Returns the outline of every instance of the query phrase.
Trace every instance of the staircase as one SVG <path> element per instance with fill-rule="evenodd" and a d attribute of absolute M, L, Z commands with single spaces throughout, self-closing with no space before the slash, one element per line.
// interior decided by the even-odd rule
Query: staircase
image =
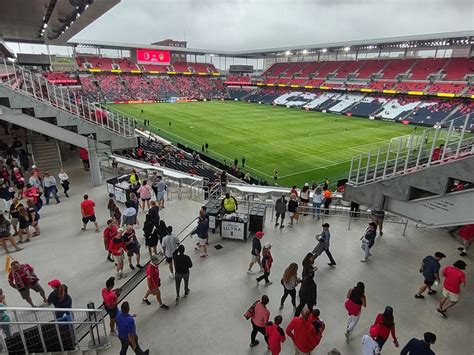
<path fill-rule="evenodd" d="M 449 130 L 439 129 L 424 130 L 421 139 L 414 139 L 413 136 L 397 144 L 395 141 L 374 151 L 370 151 L 365 155 L 361 155 L 352 159 L 350 172 L 344 195 L 345 201 L 353 201 L 371 208 L 383 209 L 429 227 L 442 227 L 474 223 L 474 155 L 474 139 L 466 131 L 466 125 L 460 133 L 456 132 L 451 124 Z M 461 181 L 465 183 L 466 189 L 459 191 L 453 191 L 454 181 Z M 433 153 L 440 144 L 444 144 L 445 148 L 438 159 L 433 159 Z M 430 136 L 430 140 L 427 144 L 424 139 Z M 464 119 L 468 122 L 469 116 Z"/>
<path fill-rule="evenodd" d="M 120 150 L 136 147 L 137 141 L 135 134 L 135 122 L 132 118 L 126 117 L 100 106 L 81 96 L 75 91 L 49 83 L 45 78 L 38 74 L 5 61 L 0 62 L 0 71 L 5 74 L 0 81 L 0 118 L 19 125 L 14 119 L 22 115 L 27 115 L 29 119 L 21 121 L 26 124 L 25 128 L 36 130 L 41 123 L 36 121 L 47 121 L 53 126 L 65 129 L 75 134 L 92 138 L 99 144 L 105 144 L 112 150 Z M 63 140 L 60 134 L 54 138 Z M 47 131 L 41 133 L 49 135 Z M 75 144 L 65 140 L 68 143 Z"/>
<path fill-rule="evenodd" d="M 57 171 L 62 168 L 62 161 L 59 148 L 58 143 L 56 139 L 41 135 L 30 131 L 30 142 L 32 147 L 32 151 L 33 163 L 38 166 L 39 169 L 44 172 L 48 171 L 52 174 L 56 174 Z"/>

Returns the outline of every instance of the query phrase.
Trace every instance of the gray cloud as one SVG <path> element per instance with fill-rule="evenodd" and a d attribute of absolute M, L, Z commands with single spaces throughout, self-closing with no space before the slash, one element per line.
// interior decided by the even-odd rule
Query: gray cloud
<path fill-rule="evenodd" d="M 189 43 L 189 47 L 223 50 L 239 50 L 288 46 L 340 41 L 466 30 L 472 30 L 474 26 L 474 3 L 469 0 L 320 0 L 153 0 L 122 0 L 122 2 L 79 34 L 74 39 L 100 40 L 118 42 L 149 43 L 167 38 L 181 40 L 185 38 Z"/>

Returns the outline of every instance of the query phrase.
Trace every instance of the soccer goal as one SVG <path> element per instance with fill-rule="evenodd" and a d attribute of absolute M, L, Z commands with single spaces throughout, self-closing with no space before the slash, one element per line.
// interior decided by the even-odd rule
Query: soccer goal
<path fill-rule="evenodd" d="M 392 138 L 390 142 L 392 148 L 393 147 L 397 147 L 400 145 L 401 148 L 409 148 L 411 149 L 419 147 L 424 144 L 427 143 L 423 141 L 423 137 L 420 135 L 410 134 L 412 135 L 405 135 Z"/>

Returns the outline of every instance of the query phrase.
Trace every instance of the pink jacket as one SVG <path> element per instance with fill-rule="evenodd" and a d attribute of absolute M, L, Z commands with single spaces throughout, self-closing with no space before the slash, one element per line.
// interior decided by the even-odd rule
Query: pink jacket
<path fill-rule="evenodd" d="M 264 328 L 267 324 L 269 319 L 270 313 L 270 312 L 260 301 L 256 304 L 254 314 L 251 319 L 253 323 L 257 326 L 262 327 Z"/>

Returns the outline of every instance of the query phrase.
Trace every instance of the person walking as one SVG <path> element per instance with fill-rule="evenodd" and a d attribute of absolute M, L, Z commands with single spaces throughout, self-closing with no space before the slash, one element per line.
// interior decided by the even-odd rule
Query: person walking
<path fill-rule="evenodd" d="M 132 202 L 130 201 L 126 201 L 125 203 L 125 207 L 126 207 L 122 214 L 122 226 L 131 225 L 135 225 L 137 221 L 137 211 L 133 206 Z"/>
<path fill-rule="evenodd" d="M 385 213 L 384 211 L 377 208 L 373 208 L 375 209 L 371 210 L 371 216 L 372 222 L 374 222 L 378 228 L 379 230 L 379 236 L 382 237 L 383 235 L 383 223 L 385 215 Z"/>
<path fill-rule="evenodd" d="M 21 204 L 19 199 L 17 197 L 13 197 L 12 203 L 10 207 L 9 214 L 11 218 L 10 222 L 14 230 L 14 232 L 13 236 L 15 236 L 19 234 L 18 226 L 19 224 L 19 213 L 18 208 Z"/>
<path fill-rule="evenodd" d="M 126 247 L 129 266 L 131 270 L 136 270 L 132 263 L 132 259 L 135 254 L 136 257 L 136 267 L 143 270 L 143 266 L 140 263 L 141 256 L 140 253 L 140 245 L 139 243 L 132 225 L 127 225 L 125 230 L 122 236 L 122 238 L 125 243 Z"/>
<path fill-rule="evenodd" d="M 23 249 L 17 246 L 15 238 L 11 235 L 11 223 L 7 220 L 3 214 L 0 214 L 0 241 L 4 250 L 6 254 L 9 254 L 10 252 L 7 246 L 7 241 L 9 241 L 11 245 L 15 248 L 15 251 L 19 251 Z"/>
<path fill-rule="evenodd" d="M 81 230 L 86 230 L 86 227 L 88 222 L 92 222 L 94 224 L 96 233 L 97 232 L 99 232 L 99 228 L 97 223 L 94 208 L 96 203 L 92 200 L 88 198 L 90 197 L 86 193 L 83 197 L 83 200 L 80 205 L 81 209 L 82 220 L 83 226 Z"/>
<path fill-rule="evenodd" d="M 166 183 L 163 180 L 162 176 L 158 176 L 158 179 L 156 185 L 156 199 L 158 203 L 159 208 L 161 209 L 165 208 L 165 201 L 164 199 L 165 193 L 167 189 Z"/>
<path fill-rule="evenodd" d="M 29 218 L 29 226 L 34 228 L 34 232 L 32 236 L 35 237 L 40 235 L 41 233 L 39 225 L 40 213 L 39 215 L 38 210 L 31 200 L 27 200 L 27 211 Z"/>
<path fill-rule="evenodd" d="M 155 199 L 157 199 L 157 193 L 158 173 L 155 169 L 149 177 L 148 176 L 148 181 L 155 195 Z"/>
<path fill-rule="evenodd" d="M 142 212 L 145 212 L 145 203 L 147 206 L 148 211 L 150 208 L 150 202 L 152 194 L 152 189 L 150 185 L 149 186 L 147 180 L 144 180 L 138 190 L 138 192 L 140 196 Z"/>
<path fill-rule="evenodd" d="M 297 263 L 292 262 L 286 269 L 281 280 L 281 284 L 283 285 L 284 292 L 280 302 L 279 310 L 283 310 L 285 301 L 289 294 L 291 298 L 291 302 L 293 306 L 293 311 L 297 310 L 296 309 L 296 288 L 297 284 L 301 282 L 301 278 L 297 276 L 298 267 Z"/>
<path fill-rule="evenodd" d="M 120 294 L 120 289 L 114 289 L 115 283 L 115 277 L 110 277 L 106 282 L 105 287 L 101 292 L 104 305 L 104 308 L 110 319 L 109 323 L 110 327 L 110 333 L 115 334 L 115 329 L 116 319 L 118 312 L 118 298 Z"/>
<path fill-rule="evenodd" d="M 298 203 L 296 199 L 297 195 L 293 193 L 290 195 L 290 199 L 288 202 L 288 210 L 290 218 L 290 221 L 288 225 L 289 227 L 293 227 L 294 223 L 294 219 L 298 221 L 299 217 L 298 207 Z"/>
<path fill-rule="evenodd" d="M 156 298 L 161 308 L 168 311 L 169 307 L 162 302 L 160 288 L 161 284 L 161 280 L 159 276 L 159 269 L 158 265 L 159 263 L 159 259 L 158 255 L 153 255 L 150 260 L 150 264 L 149 262 L 146 269 L 146 273 L 148 288 L 142 301 L 147 305 L 151 305 L 151 303 L 148 299 L 149 295 L 154 295 Z"/>
<path fill-rule="evenodd" d="M 386 306 L 384 312 L 377 314 L 375 321 L 373 325 L 377 327 L 378 335 L 375 340 L 379 346 L 380 350 L 381 351 L 389 336 L 392 336 L 395 347 L 399 348 L 399 343 L 396 334 L 395 329 L 395 325 L 393 313 L 393 308 L 390 306 Z"/>
<path fill-rule="evenodd" d="M 400 355 L 436 355 L 431 349 L 431 345 L 434 345 L 436 341 L 436 334 L 429 332 L 425 332 L 423 336 L 423 340 L 414 338 L 410 339 L 408 343 L 402 348 Z"/>
<path fill-rule="evenodd" d="M 272 284 L 272 282 L 268 279 L 273 261 L 272 255 L 271 252 L 271 248 L 273 244 L 269 242 L 268 242 L 264 244 L 264 245 L 262 253 L 263 256 L 262 261 L 263 270 L 263 274 L 256 279 L 257 286 L 258 286 L 260 281 L 265 280 L 265 285 L 267 286 Z"/>
<path fill-rule="evenodd" d="M 303 266 L 302 273 L 302 279 L 306 278 L 310 273 L 313 273 L 318 270 L 317 267 L 314 266 L 315 256 L 311 253 L 307 253 L 307 254 L 303 260 L 302 263 L 302 268 Z"/>
<path fill-rule="evenodd" d="M 364 234 L 361 238 L 362 243 L 361 247 L 364 252 L 364 258 L 359 261 L 363 262 L 367 262 L 372 255 L 370 252 L 370 250 L 373 246 L 375 242 L 376 234 L 376 230 L 377 226 L 374 222 L 370 222 Z"/>
<path fill-rule="evenodd" d="M 138 337 L 136 333 L 135 319 L 136 315 L 130 315 L 130 307 L 128 302 L 123 302 L 120 310 L 117 315 L 116 320 L 118 331 L 118 336 L 121 343 L 121 348 L 120 355 L 126 355 L 129 347 L 131 347 L 135 354 L 144 355 L 149 355 L 149 350 L 142 351 L 138 342 Z"/>
<path fill-rule="evenodd" d="M 288 336 L 292 339 L 295 350 L 295 355 L 299 355 L 310 354 L 316 347 L 320 340 L 316 329 L 310 320 L 310 310 L 304 309 L 301 315 L 301 317 L 297 316 L 294 317 L 287 326 L 285 331 Z"/>
<path fill-rule="evenodd" d="M 50 194 L 52 194 L 58 205 L 60 202 L 57 192 L 58 194 L 57 183 L 55 177 L 51 175 L 46 171 L 44 174 L 43 180 L 44 192 L 46 203 L 46 205 L 49 205 Z"/>
<path fill-rule="evenodd" d="M 287 206 L 287 202 L 285 198 L 285 197 L 284 193 L 275 203 L 275 210 L 276 214 L 275 225 L 276 228 L 280 224 L 280 228 L 284 228 L 285 212 L 286 214 Z M 279 218 L 281 218 L 280 223 L 278 221 Z"/>
<path fill-rule="evenodd" d="M 184 254 L 185 250 L 184 245 L 180 244 L 174 254 L 173 258 L 175 269 L 175 274 L 176 296 L 176 303 L 178 303 L 180 299 L 180 290 L 181 280 L 185 279 L 184 280 L 184 289 L 185 291 L 184 296 L 187 297 L 190 291 L 189 286 L 189 278 L 190 274 L 189 270 L 193 265 L 191 260 L 189 256 Z"/>
<path fill-rule="evenodd" d="M 337 265 L 329 249 L 330 243 L 330 230 L 329 232 L 330 225 L 327 223 L 322 224 L 323 230 L 320 234 L 316 235 L 316 239 L 319 241 L 318 245 L 314 248 L 313 253 L 316 257 L 320 255 L 323 251 L 325 252 L 329 259 L 330 263 L 328 263 L 329 266 L 333 266 Z"/>
<path fill-rule="evenodd" d="M 118 228 L 115 237 L 110 241 L 109 246 L 109 251 L 112 255 L 114 260 L 117 274 L 116 273 L 116 278 L 119 279 L 126 277 L 126 274 L 123 273 L 124 261 L 126 250 L 126 245 L 124 241 L 122 236 L 123 232 L 123 228 Z"/>
<path fill-rule="evenodd" d="M 42 189 L 43 185 L 38 171 L 33 170 L 32 174 L 28 180 L 28 184 L 40 190 Z"/>
<path fill-rule="evenodd" d="M 461 253 L 460 252 L 460 256 L 464 257 L 468 255 L 467 253 L 469 249 L 474 241 L 474 224 L 468 224 L 460 227 L 458 233 L 461 238 L 463 242 L 463 246 L 459 247 L 458 249 Z"/>
<path fill-rule="evenodd" d="M 208 238 L 209 226 L 209 221 L 207 217 L 200 215 L 198 218 L 198 223 L 196 228 L 192 231 L 191 235 L 192 235 L 196 234 L 198 238 L 198 242 L 199 246 L 195 248 L 195 252 L 196 251 L 201 253 L 200 258 L 204 259 L 208 257 L 208 252 L 206 243 Z"/>
<path fill-rule="evenodd" d="M 105 250 L 106 251 L 108 252 L 107 260 L 111 262 L 115 262 L 113 261 L 111 252 L 109 249 L 110 244 L 111 240 L 113 240 L 117 234 L 117 226 L 114 222 L 113 219 L 109 219 L 108 221 L 107 219 L 107 227 L 104 229 L 103 234 L 103 238 Z"/>
<path fill-rule="evenodd" d="M 260 267 L 260 271 L 263 271 L 263 267 L 261 263 L 261 259 L 260 255 L 262 250 L 261 239 L 264 235 L 264 232 L 260 231 L 257 231 L 252 241 L 251 260 L 248 267 L 247 274 L 253 275 L 256 273 L 251 270 L 253 266 L 256 262 Z"/>
<path fill-rule="evenodd" d="M 36 187 L 33 186 L 29 184 L 28 183 L 25 190 L 23 193 L 23 198 L 32 200 L 36 207 L 37 207 L 38 211 L 42 208 L 43 204 L 42 200 L 40 194 L 41 196 L 40 190 Z"/>
<path fill-rule="evenodd" d="M 242 168 L 245 168 L 246 159 L 245 156 L 242 156 L 241 163 L 242 161 Z"/>
<path fill-rule="evenodd" d="M 57 278 L 52 280 L 47 283 L 52 288 L 52 292 L 49 295 L 47 301 L 48 304 L 53 304 L 55 308 L 59 308 L 68 309 L 72 308 L 72 299 L 68 292 L 68 287 L 60 282 Z M 71 317 L 70 312 L 59 311 L 55 312 L 56 319 L 63 319 L 63 317 Z"/>
<path fill-rule="evenodd" d="M 466 286 L 466 279 L 464 271 L 467 265 L 464 261 L 458 260 L 452 265 L 447 266 L 443 269 L 442 274 L 444 278 L 443 289 L 443 297 L 439 301 L 437 311 L 441 314 L 446 318 L 446 311 L 453 306 L 458 303 L 461 291 L 460 287 L 461 285 Z"/>
<path fill-rule="evenodd" d="M 422 264 L 420 270 L 424 277 L 424 283 L 420 288 L 418 292 L 414 297 L 418 299 L 425 299 L 423 294 L 428 288 L 428 295 L 433 295 L 437 293 L 437 291 L 431 288 L 435 283 L 440 281 L 439 275 L 440 265 L 440 260 L 446 257 L 445 253 L 440 252 L 436 252 L 433 256 L 428 256 L 423 259 Z"/>
<path fill-rule="evenodd" d="M 350 334 L 358 323 L 362 309 L 362 307 L 367 307 L 365 292 L 365 284 L 359 281 L 356 286 L 348 291 L 347 295 L 347 299 L 344 305 L 348 313 L 348 317 L 347 322 L 345 334 L 346 338 L 349 338 Z"/>
<path fill-rule="evenodd" d="M 27 210 L 26 210 L 24 206 L 20 204 L 17 208 L 18 210 L 18 227 L 19 243 L 30 242 L 31 240 L 31 234 L 29 230 L 30 222 L 30 217 Z M 24 242 L 23 238 L 23 235 L 26 235 L 26 239 Z"/>
<path fill-rule="evenodd" d="M 174 235 L 172 234 L 173 230 L 172 226 L 167 226 L 167 235 L 163 238 L 162 243 L 162 245 L 163 251 L 165 255 L 165 259 L 168 265 L 170 273 L 169 276 L 172 279 L 174 279 L 173 260 L 173 256 L 179 245 L 179 239 Z"/>
<path fill-rule="evenodd" d="M 145 220 L 143 228 L 143 232 L 145 240 L 145 245 L 147 246 L 150 257 L 155 254 L 157 254 L 158 234 L 150 215 L 148 213 L 145 218 Z"/>
<path fill-rule="evenodd" d="M 318 221 L 320 219 L 321 205 L 323 201 L 322 188 L 318 185 L 314 188 L 313 194 L 313 198 L 312 202 L 313 208 L 313 218 L 317 217 Z"/>
<path fill-rule="evenodd" d="M 317 286 L 314 280 L 314 272 L 310 274 L 304 278 L 301 284 L 299 292 L 299 296 L 300 302 L 295 311 L 295 317 L 299 317 L 305 305 L 311 312 L 313 308 L 317 303 Z"/>
<path fill-rule="evenodd" d="M 8 306 L 6 302 L 4 292 L 3 294 L 3 289 L 0 288 L 0 328 L 3 330 L 5 337 L 9 337 L 12 335 L 10 323 L 10 318 L 6 310 L 3 310 L 3 308 Z M 1 344 L 0 346 L 0 351 L 3 351 Z"/>
<path fill-rule="evenodd" d="M 4 213 L 8 213 L 12 202 L 12 200 L 15 196 L 15 193 L 13 188 L 8 186 L 3 182 L 0 187 L 0 200 L 2 203 L 3 207 L 3 211 Z"/>
<path fill-rule="evenodd" d="M 268 348 L 272 355 L 279 355 L 281 350 L 281 344 L 285 342 L 286 339 L 284 330 L 280 326 L 283 320 L 281 315 L 277 315 L 272 323 L 270 320 L 265 328 L 266 337 Z"/>
<path fill-rule="evenodd" d="M 12 173 L 11 179 L 17 189 L 18 193 L 18 199 L 19 197 L 20 199 L 23 194 L 25 187 L 25 180 L 22 172 L 18 167 L 14 167 Z"/>
<path fill-rule="evenodd" d="M 69 198 L 68 192 L 70 189 L 70 185 L 69 178 L 68 174 L 63 170 L 65 169 L 60 169 L 58 175 L 59 180 L 64 192 L 65 196 Z"/>
<path fill-rule="evenodd" d="M 110 218 L 113 218 L 114 216 L 116 206 L 114 198 L 112 193 L 109 194 L 109 199 L 107 205 L 107 209 L 109 213 Z"/>
<path fill-rule="evenodd" d="M 309 184 L 307 183 L 305 183 L 300 193 L 300 207 L 302 211 L 304 216 L 307 215 L 308 209 L 308 205 L 310 197 L 310 191 Z"/>
<path fill-rule="evenodd" d="M 11 287 L 15 289 L 20 293 L 21 297 L 33 307 L 35 307 L 30 295 L 30 289 L 40 294 L 43 299 L 43 303 L 47 305 L 47 300 L 45 292 L 39 282 L 39 279 L 34 271 L 33 267 L 28 264 L 21 264 L 16 260 L 11 263 L 11 270 L 8 275 L 8 281 Z"/>
<path fill-rule="evenodd" d="M 160 219 L 159 211 L 160 209 L 156 202 L 152 200 L 150 203 L 150 208 L 148 211 L 147 215 L 151 216 L 150 217 L 150 222 L 155 226 L 153 227 L 158 228 L 159 223 Z"/>
<path fill-rule="evenodd" d="M 379 355 L 381 354 L 381 350 L 376 340 L 379 334 L 377 326 L 374 325 L 370 327 L 368 336 L 367 334 L 362 337 L 362 355 Z"/>
<path fill-rule="evenodd" d="M 268 302 L 269 304 L 269 299 L 267 295 L 263 295 L 260 300 L 255 304 L 254 311 L 251 317 L 251 323 L 252 327 L 250 347 L 254 347 L 259 344 L 259 341 L 255 339 L 259 331 L 266 338 L 265 327 L 268 323 L 268 321 L 270 316 L 270 312 L 267 307 Z"/>

